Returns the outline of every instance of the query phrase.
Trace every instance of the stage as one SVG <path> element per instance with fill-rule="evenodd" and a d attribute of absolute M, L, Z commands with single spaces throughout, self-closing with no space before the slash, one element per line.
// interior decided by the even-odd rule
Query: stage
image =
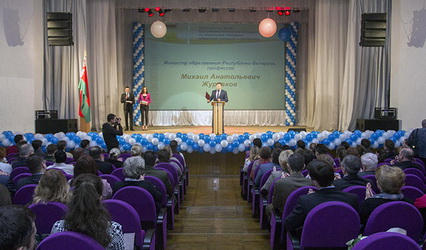
<path fill-rule="evenodd" d="M 213 132 L 211 126 L 157 126 L 149 127 L 147 131 L 142 131 L 141 127 L 135 125 L 135 131 L 124 131 L 125 134 L 142 134 L 165 133 L 191 133 L 198 134 L 202 133 L 205 134 L 209 134 Z M 290 129 L 306 129 L 307 132 L 313 131 L 313 129 L 302 126 L 225 126 L 225 134 L 243 134 L 246 132 L 250 134 L 260 133 L 264 133 L 268 131 L 275 132 L 286 132 Z"/>

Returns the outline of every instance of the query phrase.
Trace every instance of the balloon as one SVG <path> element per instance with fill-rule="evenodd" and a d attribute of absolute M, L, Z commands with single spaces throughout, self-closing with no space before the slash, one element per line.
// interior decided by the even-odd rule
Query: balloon
<path fill-rule="evenodd" d="M 238 147 L 238 149 L 240 152 L 244 152 L 246 147 L 245 148 L 244 144 L 240 144 Z"/>
<path fill-rule="evenodd" d="M 152 23 L 150 29 L 152 35 L 156 38 L 161 38 L 165 36 L 167 32 L 167 26 L 163 22 L 158 20 Z"/>
<path fill-rule="evenodd" d="M 73 141 L 69 141 L 71 142 L 67 143 L 67 145 L 69 148 L 74 149 L 76 147 L 76 143 Z"/>
<path fill-rule="evenodd" d="M 293 139 L 292 138 L 289 142 L 289 146 L 291 146 L 291 147 L 296 145 L 297 143 L 297 141 Z"/>
<path fill-rule="evenodd" d="M 297 141 L 302 139 L 302 136 L 300 134 L 296 134 L 294 137 L 295 140 Z"/>
<path fill-rule="evenodd" d="M 97 146 L 97 145 L 96 141 L 91 141 L 90 143 L 90 147 L 92 147 Z"/>
<path fill-rule="evenodd" d="M 272 136 L 272 138 L 274 141 L 278 141 L 280 139 L 280 135 L 278 133 L 274 133 Z"/>
<path fill-rule="evenodd" d="M 228 141 L 224 140 L 223 139 L 220 143 L 220 145 L 224 148 L 226 148 L 228 145 Z M 218 151 L 220 150 L 215 150 Z"/>
<path fill-rule="evenodd" d="M 209 144 L 211 147 L 215 147 L 216 144 L 217 146 L 216 141 L 213 140 L 209 142 Z"/>
<path fill-rule="evenodd" d="M 274 140 L 272 139 L 268 139 L 266 143 L 267 143 L 268 146 L 270 146 L 274 145 Z"/>
<path fill-rule="evenodd" d="M 187 143 L 184 142 L 180 145 L 182 150 L 185 151 L 189 148 L 188 147 Z"/>
<path fill-rule="evenodd" d="M 137 141 L 133 138 L 132 137 L 129 141 L 130 146 L 131 145 L 134 145 L 136 142 Z M 98 140 L 97 141 L 99 144 Z"/>
<path fill-rule="evenodd" d="M 250 145 L 250 140 L 245 140 L 244 142 L 244 146 L 247 147 L 251 146 Z"/>
<path fill-rule="evenodd" d="M 220 144 L 216 144 L 214 147 L 215 151 L 217 152 L 221 152 L 222 150 L 222 146 Z"/>
<path fill-rule="evenodd" d="M 385 140 L 386 139 L 382 136 L 383 137 L 379 137 L 377 140 L 378 143 L 380 144 L 384 144 Z"/>
<path fill-rule="evenodd" d="M 203 148 L 204 152 L 209 152 L 211 148 L 212 147 L 208 144 L 204 144 Z"/>
<path fill-rule="evenodd" d="M 281 28 L 278 33 L 278 35 L 279 39 L 285 42 L 287 42 L 291 40 L 291 33 L 289 29 L 287 28 Z"/>
<path fill-rule="evenodd" d="M 204 140 L 199 140 L 198 142 L 198 146 L 201 147 L 203 147 L 204 143 L 205 144 Z"/>
<path fill-rule="evenodd" d="M 11 145 L 11 143 L 8 139 L 4 139 L 2 142 L 3 146 L 7 147 Z"/>
<path fill-rule="evenodd" d="M 333 150 L 334 150 L 335 146 L 336 145 L 332 142 L 328 144 L 327 147 L 328 149 Z"/>
<path fill-rule="evenodd" d="M 229 144 L 226 148 L 226 149 L 228 152 L 232 152 L 233 150 L 232 144 Z"/>
<path fill-rule="evenodd" d="M 153 138 L 152 141 L 153 146 L 154 145 L 158 145 L 159 141 L 159 139 L 157 138 Z"/>
<path fill-rule="evenodd" d="M 271 37 L 276 33 L 277 27 L 276 23 L 273 19 L 269 18 L 265 18 L 260 22 L 258 27 L 259 31 L 259 32 L 262 36 L 267 38 Z"/>

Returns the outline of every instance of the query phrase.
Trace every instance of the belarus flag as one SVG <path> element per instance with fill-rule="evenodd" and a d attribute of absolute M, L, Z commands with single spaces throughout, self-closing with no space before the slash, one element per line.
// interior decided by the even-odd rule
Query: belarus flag
<path fill-rule="evenodd" d="M 90 122 L 91 120 L 90 107 L 90 99 L 88 81 L 86 66 L 86 51 L 85 53 L 83 67 L 81 73 L 81 75 L 78 86 L 79 92 L 79 116 L 85 118 L 86 122 Z"/>

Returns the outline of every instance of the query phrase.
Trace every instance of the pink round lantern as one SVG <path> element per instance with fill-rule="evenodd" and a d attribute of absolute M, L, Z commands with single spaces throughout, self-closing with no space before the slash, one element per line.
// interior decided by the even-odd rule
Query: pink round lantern
<path fill-rule="evenodd" d="M 273 19 L 269 18 L 264 18 L 259 24 L 259 32 L 262 36 L 267 38 L 271 37 L 276 33 L 277 27 L 276 23 Z"/>

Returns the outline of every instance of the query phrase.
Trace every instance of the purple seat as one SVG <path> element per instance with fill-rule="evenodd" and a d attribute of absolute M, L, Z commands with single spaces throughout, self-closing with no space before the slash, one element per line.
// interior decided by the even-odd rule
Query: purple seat
<path fill-rule="evenodd" d="M 105 248 L 99 244 L 96 240 L 86 235 L 74 232 L 59 232 L 49 236 L 45 239 L 38 245 L 37 250 L 50 250 L 54 249 L 69 250 L 76 250 L 74 249 L 83 250 L 104 250 Z"/>
<path fill-rule="evenodd" d="M 366 250 L 389 249 L 394 249 L 415 250 L 419 250 L 421 249 L 418 244 L 409 237 L 405 235 L 399 233 L 389 232 L 381 232 L 372 235 L 362 240 L 355 245 L 351 250 Z"/>
<path fill-rule="evenodd" d="M 126 202 L 134 208 L 137 212 L 141 221 L 142 228 L 146 231 L 149 229 L 155 229 L 156 235 L 156 244 L 161 247 L 166 248 L 167 236 L 167 216 L 165 208 L 161 208 L 158 215 L 157 215 L 155 203 L 153 198 L 150 193 L 146 190 L 140 187 L 131 186 L 127 186 L 118 190 L 113 196 L 113 199 L 121 200 Z"/>
<path fill-rule="evenodd" d="M 351 186 L 343 190 L 344 192 L 356 194 L 358 197 L 359 205 L 359 207 L 364 200 L 365 200 L 366 192 L 366 187 L 364 186 Z"/>
<path fill-rule="evenodd" d="M 67 180 L 68 181 L 74 178 L 74 176 L 69 174 L 64 174 L 64 175 Z"/>
<path fill-rule="evenodd" d="M 413 161 L 415 163 L 419 165 L 421 169 L 421 170 L 426 176 L 426 172 L 425 168 L 426 168 L 425 164 L 422 160 L 418 158 L 414 158 Z"/>
<path fill-rule="evenodd" d="M 178 153 L 173 153 L 173 157 L 174 157 L 180 162 L 183 167 L 186 167 L 184 158 Z"/>
<path fill-rule="evenodd" d="M 102 174 L 98 176 L 101 178 L 107 180 L 107 182 L 111 185 L 109 186 L 114 187 L 114 185 L 116 182 L 120 182 L 121 181 L 117 176 L 110 174 Z"/>
<path fill-rule="evenodd" d="M 425 194 L 422 191 L 415 187 L 411 186 L 405 186 L 401 188 L 401 191 L 404 196 L 412 200 L 413 202 L 418 198 L 422 197 Z"/>
<path fill-rule="evenodd" d="M 11 153 L 7 155 L 6 158 L 8 160 L 13 159 L 11 158 L 16 158 L 18 155 L 18 153 Z"/>
<path fill-rule="evenodd" d="M 416 207 L 407 202 L 399 201 L 392 201 L 381 205 L 374 209 L 369 218 L 365 226 L 364 235 L 371 235 L 380 232 L 384 232 L 391 228 L 396 227 L 402 228 L 407 231 L 407 236 L 416 241 L 417 243 L 422 237 L 423 220 L 422 216 Z"/>
<path fill-rule="evenodd" d="M 422 172 L 421 170 L 414 168 L 407 168 L 403 170 L 405 174 L 410 174 L 418 176 L 421 180 L 425 180 L 425 176 Z"/>
<path fill-rule="evenodd" d="M 12 179 L 13 184 L 16 186 L 17 182 L 21 179 L 26 178 L 32 176 L 32 174 L 30 173 L 22 173 L 16 176 Z"/>
<path fill-rule="evenodd" d="M 142 230 L 139 216 L 136 210 L 132 206 L 125 202 L 120 200 L 112 199 L 102 201 L 103 205 L 108 211 L 111 217 L 111 220 L 117 222 L 122 226 L 123 234 L 127 234 L 134 233 L 134 245 L 142 249 L 155 249 L 155 233 L 154 229 L 150 229 L 146 231 Z"/>
<path fill-rule="evenodd" d="M 303 169 L 305 170 L 301 170 L 303 171 L 301 172 L 304 177 L 306 177 L 308 174 L 308 170 L 307 169 Z"/>
<path fill-rule="evenodd" d="M 253 179 L 250 178 L 250 173 L 248 172 L 248 178 L 247 195 L 247 201 L 250 203 L 254 202 L 253 201 L 253 197 L 252 192 L 254 184 L 254 179 Z M 256 169 L 253 172 L 253 174 L 254 178 L 256 177 L 259 170 L 259 166 L 261 165 L 258 165 Z"/>
<path fill-rule="evenodd" d="M 311 248 L 342 248 L 347 247 L 346 242 L 357 237 L 359 231 L 360 219 L 356 210 L 346 203 L 335 201 L 328 201 L 317 206 L 308 213 L 304 223 L 300 240 L 300 249 Z M 288 237 L 287 242 L 287 249 L 294 249 L 299 242 L 295 241 L 293 237 L 291 237 L 290 233 L 286 233 Z M 331 220 L 330 215 L 336 215 Z M 333 240 L 329 240 L 331 236 Z"/>
<path fill-rule="evenodd" d="M 248 198 L 248 185 L 250 172 L 252 171 L 252 166 L 253 168 L 254 161 L 252 161 L 249 165 L 247 169 L 247 172 L 243 172 L 243 178 L 242 189 L 241 194 L 244 200 L 247 200 Z"/>
<path fill-rule="evenodd" d="M 159 178 L 152 176 L 145 176 L 145 180 L 149 181 L 150 182 L 154 185 L 161 191 L 162 195 L 162 206 L 167 208 L 167 220 L 168 218 L 167 225 L 169 230 L 173 230 L 174 226 L 174 215 L 175 201 L 172 197 L 168 197 L 167 192 L 167 190 L 165 185 Z"/>
<path fill-rule="evenodd" d="M 103 158 L 105 159 L 109 159 L 109 153 L 102 153 Z"/>
<path fill-rule="evenodd" d="M 405 185 L 408 186 L 413 186 L 419 189 L 424 192 L 425 190 L 425 186 L 423 180 L 418 177 L 418 176 L 411 174 L 406 174 L 405 181 Z"/>
<path fill-rule="evenodd" d="M 20 174 L 25 173 L 30 173 L 29 169 L 27 168 L 29 167 L 16 167 L 15 170 L 14 168 L 10 174 L 10 180 L 12 180 L 17 176 Z"/>
<path fill-rule="evenodd" d="M 65 164 L 72 164 L 70 163 L 75 162 L 74 158 L 68 157 L 67 157 L 65 161 Z"/>
<path fill-rule="evenodd" d="M 273 210 L 270 223 L 271 227 L 270 240 L 270 245 L 272 249 L 276 249 L 280 243 L 286 239 L 284 236 L 286 235 L 284 228 L 284 223 L 285 219 L 293 210 L 300 196 L 308 194 L 310 188 L 316 192 L 317 188 L 313 186 L 306 186 L 297 189 L 291 192 L 287 199 L 283 209 L 283 215 L 277 214 Z"/>
<path fill-rule="evenodd" d="M 52 165 L 55 163 L 53 162 L 46 161 L 46 165 L 47 167 Z"/>
<path fill-rule="evenodd" d="M 340 160 L 341 159 L 337 158 L 332 159 L 334 160 L 334 168 L 340 168 Z"/>
<path fill-rule="evenodd" d="M 364 177 L 362 178 L 369 179 L 371 181 L 371 185 L 372 189 L 376 194 L 380 193 L 380 190 L 378 189 L 377 182 L 375 175 L 366 175 L 361 177 Z"/>
<path fill-rule="evenodd" d="M 174 176 L 168 169 L 162 168 L 157 168 L 164 171 L 167 173 L 169 181 L 170 181 L 172 186 L 174 189 L 174 193 L 177 199 L 175 203 L 175 210 L 174 208 L 175 214 L 179 214 L 179 213 L 181 202 L 179 189 L 176 185 Z"/>
<path fill-rule="evenodd" d="M 174 157 L 179 161 L 183 168 L 185 175 L 185 183 L 187 187 L 189 184 L 189 170 L 187 165 L 186 164 L 185 160 L 182 155 L 181 155 L 178 153 L 174 153 L 173 156 Z"/>
<path fill-rule="evenodd" d="M 378 167 L 386 165 L 390 165 L 390 162 L 383 162 L 381 163 L 380 163 L 376 166 Z"/>
<path fill-rule="evenodd" d="M 264 219 L 266 216 L 265 211 L 266 205 L 267 207 L 267 202 L 264 203 L 261 194 L 260 195 L 261 188 L 265 183 L 273 171 L 271 170 L 262 175 L 262 176 L 259 187 L 255 190 L 254 191 L 253 196 L 254 194 L 252 205 L 252 214 L 255 215 L 259 215 L 260 217 L 260 223 L 261 229 L 267 228 L 266 227 L 266 220 Z"/>
<path fill-rule="evenodd" d="M 178 170 L 173 165 L 169 163 L 162 162 L 155 165 L 154 168 L 159 169 L 164 169 L 168 171 L 173 174 L 174 184 L 171 180 L 173 186 L 175 187 L 175 191 L 177 187 L 177 190 L 175 192 L 178 199 L 179 204 L 183 202 L 184 196 L 183 183 L 179 181 L 179 179 Z"/>
<path fill-rule="evenodd" d="M 118 168 L 116 169 L 110 174 L 116 176 L 118 178 L 122 181 L 124 181 L 125 177 L 123 172 L 123 168 Z"/>
<path fill-rule="evenodd" d="M 37 186 L 37 184 L 30 184 L 22 187 L 18 190 L 17 191 L 14 196 L 13 201 L 14 204 L 22 205 L 26 205 L 32 202 L 34 191 Z"/>
<path fill-rule="evenodd" d="M 68 208 L 66 205 L 58 202 L 48 202 L 44 203 L 38 203 L 30 205 L 29 208 L 33 211 L 36 216 L 35 222 L 37 230 L 37 234 L 43 235 L 44 234 L 50 234 L 53 226 L 56 221 L 64 219 Z"/>

